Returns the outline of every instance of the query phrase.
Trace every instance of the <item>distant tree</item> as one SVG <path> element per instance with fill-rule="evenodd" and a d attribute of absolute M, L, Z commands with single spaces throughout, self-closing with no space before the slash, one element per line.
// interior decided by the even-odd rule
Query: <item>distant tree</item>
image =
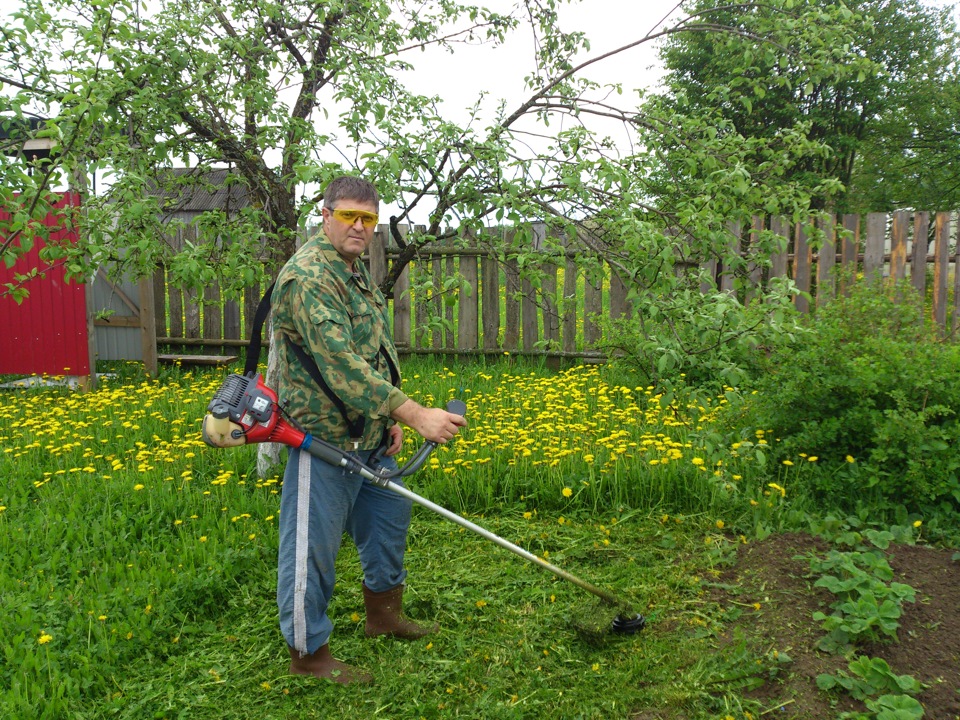
<path fill-rule="evenodd" d="M 712 112 L 731 123 L 732 129 L 746 138 L 770 138 L 782 129 L 808 123 L 807 136 L 829 147 L 830 152 L 798 162 L 791 176 L 814 184 L 826 179 L 837 179 L 847 190 L 832 197 L 835 208 L 845 210 L 861 209 L 880 210 L 909 206 L 939 209 L 960 205 L 960 86 L 957 63 L 958 31 L 949 9 L 928 7 L 918 0 L 850 0 L 787 0 L 770 4 L 732 5 L 716 0 L 699 0 L 691 5 L 691 13 L 707 23 L 738 27 L 740 35 L 703 32 L 675 34 L 663 45 L 662 57 L 667 69 L 665 100 L 679 112 Z M 813 71 L 796 63 L 789 53 L 770 46 L 757 52 L 755 33 L 774 17 L 815 8 L 848 8 L 863 19 L 849 46 L 828 48 L 864 59 L 852 74 L 827 65 Z M 816 199 L 822 207 L 828 198 Z"/>

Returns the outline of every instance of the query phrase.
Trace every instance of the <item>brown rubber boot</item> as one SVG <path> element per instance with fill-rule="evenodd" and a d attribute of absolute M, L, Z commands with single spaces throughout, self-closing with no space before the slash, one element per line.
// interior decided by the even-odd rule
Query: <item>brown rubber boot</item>
<path fill-rule="evenodd" d="M 291 661 L 289 670 L 290 674 L 303 675 L 312 675 L 317 678 L 330 680 L 343 685 L 354 683 L 372 683 L 373 679 L 372 675 L 333 658 L 329 649 L 329 645 L 325 644 L 312 654 L 301 656 L 300 652 L 288 646 Z"/>
<path fill-rule="evenodd" d="M 436 632 L 440 627 L 435 623 L 429 626 L 422 626 L 405 617 L 402 612 L 402 598 L 405 586 L 401 584 L 393 589 L 379 593 L 372 592 L 364 585 L 363 590 L 366 612 L 365 633 L 367 637 L 372 637 L 384 635 L 408 640 L 417 639 Z"/>

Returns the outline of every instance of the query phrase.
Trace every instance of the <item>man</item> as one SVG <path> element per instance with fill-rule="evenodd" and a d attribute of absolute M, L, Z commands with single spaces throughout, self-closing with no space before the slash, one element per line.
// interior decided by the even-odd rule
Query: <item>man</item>
<path fill-rule="evenodd" d="M 427 408 L 407 398 L 399 388 L 398 355 L 389 333 L 387 305 L 360 259 L 370 243 L 378 221 L 379 196 L 373 184 L 351 176 L 334 179 L 324 191 L 321 234 L 307 242 L 280 271 L 272 297 L 274 341 L 279 360 L 278 392 L 289 413 L 311 434 L 354 453 L 366 463 L 382 443 L 386 447 L 381 464 L 387 471 L 397 468 L 393 456 L 401 449 L 403 434 L 399 421 L 433 442 L 446 443 L 467 423 L 463 417 L 439 408 Z M 334 589 L 334 565 L 344 531 L 354 539 L 362 565 L 367 636 L 387 635 L 407 639 L 419 638 L 438 629 L 419 625 L 402 615 L 402 597 L 406 572 L 403 561 L 411 512 L 410 500 L 296 449 L 291 449 L 284 477 L 280 517 L 280 539 L 277 592 L 281 629 L 289 646 L 291 673 L 312 675 L 342 683 L 371 681 L 370 675 L 332 657 L 328 643 L 333 628 L 326 611 Z M 315 361 L 329 394 L 312 377 L 303 360 Z M 298 358 L 295 344 L 303 348 L 307 356 Z"/>

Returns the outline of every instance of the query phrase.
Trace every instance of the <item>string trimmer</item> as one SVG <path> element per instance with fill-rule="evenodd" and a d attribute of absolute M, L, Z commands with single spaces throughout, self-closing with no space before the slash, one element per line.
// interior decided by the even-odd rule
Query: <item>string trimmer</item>
<path fill-rule="evenodd" d="M 408 476 L 418 471 L 437 444 L 427 440 L 404 466 L 394 471 L 375 469 L 360 461 L 358 457 L 311 435 L 298 427 L 292 418 L 285 417 L 276 393 L 263 382 L 259 373 L 245 375 L 233 374 L 224 381 L 209 404 L 202 426 L 203 439 L 210 446 L 220 448 L 233 447 L 251 443 L 274 442 L 303 450 L 331 464 L 362 476 L 380 487 L 390 490 L 473 532 L 598 597 L 604 602 L 617 608 L 619 612 L 607 628 L 619 634 L 633 634 L 645 626 L 644 616 L 631 611 L 627 603 L 615 595 L 581 579 L 458 515 L 391 481 Z M 464 415 L 467 407 L 461 400 L 451 400 L 447 406 L 448 412 Z M 595 626 L 588 628 L 593 634 L 603 629 Z"/>

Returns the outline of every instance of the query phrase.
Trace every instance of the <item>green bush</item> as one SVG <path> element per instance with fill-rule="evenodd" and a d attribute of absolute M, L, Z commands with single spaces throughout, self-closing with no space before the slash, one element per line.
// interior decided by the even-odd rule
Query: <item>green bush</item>
<path fill-rule="evenodd" d="M 960 502 L 960 483 L 958 479 L 960 436 L 960 346 L 939 341 L 929 324 L 922 321 L 922 303 L 911 288 L 904 285 L 868 285 L 861 283 L 846 297 L 839 297 L 818 311 L 811 325 L 813 332 L 799 341 L 779 343 L 769 354 L 752 403 L 753 423 L 772 432 L 781 459 L 804 453 L 817 456 L 816 471 L 804 475 L 816 496 L 850 508 L 865 500 L 889 508 L 905 507 L 909 511 L 922 511 L 935 505 L 955 510 Z"/>

